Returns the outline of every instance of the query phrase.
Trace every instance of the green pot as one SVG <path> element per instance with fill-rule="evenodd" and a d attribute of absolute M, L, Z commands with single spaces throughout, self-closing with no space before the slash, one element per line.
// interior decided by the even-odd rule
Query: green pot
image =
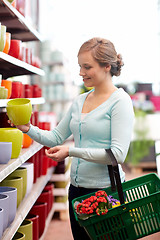
<path fill-rule="evenodd" d="M 7 107 L 7 113 L 9 118 L 14 125 L 23 125 L 29 123 L 31 117 L 32 109 L 31 101 L 29 99 L 21 98 L 15 98 L 17 99 L 13 99 L 9 101 L 8 100 Z"/>
<path fill-rule="evenodd" d="M 22 196 L 23 192 L 23 181 L 22 177 L 10 176 L 9 176 L 6 178 L 1 182 L 0 181 L 0 186 L 5 186 L 17 188 L 17 209 L 22 200 L 23 194 Z"/>
<path fill-rule="evenodd" d="M 5 46 L 6 38 L 6 26 L 5 25 L 1 25 L 1 29 L 0 42 L 0 51 L 4 51 L 3 50 Z"/>
<path fill-rule="evenodd" d="M 27 219 L 25 219 L 22 223 L 18 230 L 20 232 L 24 233 L 25 235 L 25 240 L 33 240 L 33 235 L 32 237 L 33 231 L 33 222 L 31 220 Z"/>
<path fill-rule="evenodd" d="M 22 190 L 23 188 L 22 194 L 22 198 L 24 198 L 26 193 L 27 185 L 27 169 L 22 167 L 20 167 L 18 168 L 8 176 L 11 177 L 22 177 L 23 181 L 23 185 Z"/>
<path fill-rule="evenodd" d="M 13 128 L 9 127 L 11 128 L 0 128 L 0 142 L 12 142 L 12 153 L 11 158 L 18 158 L 19 155 L 22 147 L 23 135 L 23 133 L 19 130 L 17 128 Z"/>

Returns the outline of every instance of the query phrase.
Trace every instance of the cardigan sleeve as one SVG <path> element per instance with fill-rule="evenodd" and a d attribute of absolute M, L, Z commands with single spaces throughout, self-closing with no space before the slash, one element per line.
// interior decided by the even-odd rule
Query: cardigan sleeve
<path fill-rule="evenodd" d="M 123 163 L 126 157 L 129 147 L 132 135 L 134 119 L 134 114 L 132 102 L 129 96 L 125 94 L 125 97 L 121 98 L 116 101 L 112 107 L 111 112 L 111 143 L 110 147 L 116 159 L 119 164 Z M 70 147 L 69 150 L 69 156 L 71 156 L 81 158 L 87 161 L 92 162 L 109 165 L 111 164 L 109 155 L 106 153 L 105 149 L 85 148 L 78 148 Z"/>
<path fill-rule="evenodd" d="M 52 131 L 42 130 L 35 126 L 31 125 L 29 130 L 27 133 L 32 139 L 41 144 L 48 147 L 51 147 L 62 144 L 68 137 L 72 134 L 69 126 L 70 126 L 71 115 L 71 111 L 72 105 L 69 110 L 60 122 Z"/>

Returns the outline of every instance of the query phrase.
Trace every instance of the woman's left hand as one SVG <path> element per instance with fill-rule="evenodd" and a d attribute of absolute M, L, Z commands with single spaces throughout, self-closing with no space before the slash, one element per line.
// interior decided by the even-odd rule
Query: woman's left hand
<path fill-rule="evenodd" d="M 65 158 L 69 156 L 69 147 L 67 146 L 55 146 L 55 147 L 48 149 L 50 150 L 45 149 L 45 153 L 47 156 L 48 157 L 55 161 L 59 162 L 64 160 Z"/>

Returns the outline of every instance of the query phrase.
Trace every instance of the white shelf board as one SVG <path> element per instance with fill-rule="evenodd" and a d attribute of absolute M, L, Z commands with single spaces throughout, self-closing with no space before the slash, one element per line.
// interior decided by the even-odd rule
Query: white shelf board
<path fill-rule="evenodd" d="M 41 193 L 48 181 L 50 180 L 53 170 L 51 167 L 50 169 L 48 169 L 47 175 L 39 177 L 33 187 L 31 191 L 23 200 L 19 206 L 14 220 L 10 226 L 5 230 L 1 239 L 2 240 L 7 240 L 12 239 L 12 238 L 18 229 L 22 222 L 25 218 L 32 207 Z"/>
<path fill-rule="evenodd" d="M 15 170 L 20 166 L 32 156 L 37 152 L 44 146 L 36 142 L 33 142 L 29 148 L 24 148 L 22 149 L 20 154 L 18 158 L 16 159 L 12 159 L 7 163 L 9 164 L 0 164 L 0 182 L 4 179 Z"/>
<path fill-rule="evenodd" d="M 45 74 L 43 70 L 33 66 L 25 62 L 11 56 L 5 53 L 1 52 L 0 53 L 0 65 L 4 67 L 1 70 L 1 74 L 2 74 L 4 79 L 8 78 L 9 77 L 22 75 L 35 74 L 42 76 L 46 75 Z"/>
<path fill-rule="evenodd" d="M 33 105 L 44 104 L 45 103 L 45 99 L 42 97 L 38 98 L 28 98 L 31 100 L 31 104 Z M 7 106 L 7 102 L 11 100 L 12 99 L 0 99 L 0 107 L 6 107 Z"/>
<path fill-rule="evenodd" d="M 54 172 L 51 178 L 51 181 L 55 181 L 53 182 L 60 181 L 65 181 L 69 179 L 70 175 L 70 168 L 64 173 L 66 174 L 55 174 Z"/>
<path fill-rule="evenodd" d="M 70 181 L 65 188 L 54 188 L 53 195 L 56 196 L 64 196 L 68 195 L 68 191 L 70 183 Z"/>
<path fill-rule="evenodd" d="M 67 210 L 69 208 L 69 204 L 67 200 L 65 203 L 55 203 L 57 202 L 54 203 L 55 211 L 56 213 L 56 211 Z M 2 240 L 3 240 L 3 239 L 2 238 Z"/>

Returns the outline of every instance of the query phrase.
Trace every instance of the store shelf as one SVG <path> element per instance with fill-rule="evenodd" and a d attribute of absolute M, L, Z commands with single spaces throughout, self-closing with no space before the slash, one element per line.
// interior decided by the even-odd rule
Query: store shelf
<path fill-rule="evenodd" d="M 54 214 L 55 210 L 55 203 L 53 203 L 53 206 L 49 214 L 48 215 L 47 220 L 46 218 L 45 229 L 42 235 L 39 240 L 41 240 L 45 239 L 45 236 L 50 223 Z"/>
<path fill-rule="evenodd" d="M 17 39 L 21 40 L 25 42 L 30 41 L 42 41 L 42 37 L 41 36 L 35 29 L 30 22 L 29 22 L 24 18 L 22 14 L 21 14 L 6 0 L 0 0 L 0 21 L 2 24 L 7 26 L 7 32 L 10 32 L 12 35 L 12 39 Z"/>
<path fill-rule="evenodd" d="M 0 167 L 0 182 L 4 179 L 15 170 L 20 166 L 32 156 L 37 152 L 44 146 L 36 142 L 32 142 L 34 143 L 28 148 L 26 148 L 22 149 L 20 154 L 18 158 L 16 159 L 12 159 L 7 163 L 9 164 L 1 164 Z"/>
<path fill-rule="evenodd" d="M 51 181 L 55 182 L 58 181 L 67 181 L 69 179 L 70 175 L 70 168 L 63 174 L 56 174 L 54 173 L 51 178 Z"/>
<path fill-rule="evenodd" d="M 1 240 L 7 240 L 12 239 L 12 238 L 23 221 L 34 204 L 44 188 L 48 181 L 50 180 L 53 170 L 51 167 L 50 169 L 48 169 L 47 175 L 43 176 L 42 176 L 39 178 L 38 178 L 31 191 L 28 195 L 29 196 L 25 197 L 19 206 L 14 220 L 10 226 L 10 227 L 5 230 L 4 232 Z"/>
<path fill-rule="evenodd" d="M 64 196 L 68 195 L 68 191 L 70 183 L 70 181 L 65 188 L 54 188 L 54 196 Z"/>
<path fill-rule="evenodd" d="M 45 99 L 42 97 L 38 98 L 28 98 L 31 100 L 31 104 L 33 105 L 44 104 L 45 103 Z M 12 99 L 0 99 L 0 107 L 6 107 L 7 106 L 7 102 Z"/>
<path fill-rule="evenodd" d="M 2 52 L 0 52 L 0 73 L 2 74 L 3 78 L 3 79 L 7 79 L 9 77 L 24 75 L 28 75 L 35 74 L 42 76 L 45 74 L 44 71 L 27 63 L 13 57 L 9 55 Z"/>
<path fill-rule="evenodd" d="M 56 213 L 56 211 L 67 210 L 69 208 L 69 204 L 67 200 L 65 203 L 54 203 L 55 211 Z"/>

